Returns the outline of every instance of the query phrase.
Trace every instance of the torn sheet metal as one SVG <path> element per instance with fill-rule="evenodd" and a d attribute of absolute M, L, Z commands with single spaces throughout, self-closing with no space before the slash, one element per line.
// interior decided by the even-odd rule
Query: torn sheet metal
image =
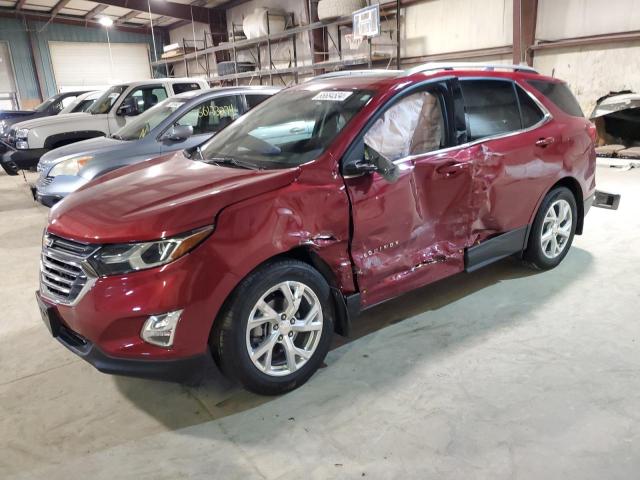
<path fill-rule="evenodd" d="M 640 95 L 629 91 L 619 94 L 613 94 L 606 96 L 599 100 L 590 117 L 592 119 L 598 118 L 607 115 L 629 109 L 640 108 Z"/>

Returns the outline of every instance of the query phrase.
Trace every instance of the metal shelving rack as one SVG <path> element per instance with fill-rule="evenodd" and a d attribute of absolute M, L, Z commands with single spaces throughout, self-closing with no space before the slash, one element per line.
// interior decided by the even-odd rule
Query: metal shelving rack
<path fill-rule="evenodd" d="M 232 39 L 228 42 L 208 46 L 207 36 L 202 40 L 204 47 L 188 53 L 168 59 L 163 59 L 152 63 L 153 66 L 169 66 L 177 63 L 184 62 L 187 75 L 191 74 L 188 67 L 189 60 L 204 57 L 204 65 L 198 61 L 198 66 L 204 71 L 206 79 L 212 84 L 238 84 L 239 80 L 257 78 L 261 85 L 266 77 L 273 86 L 274 77 L 279 77 L 285 86 L 284 76 L 293 76 L 296 83 L 298 83 L 300 74 L 365 65 L 371 68 L 377 60 L 373 58 L 371 39 L 367 39 L 368 46 L 367 54 L 346 58 L 342 40 L 342 30 L 351 28 L 352 20 L 350 16 L 327 21 L 319 21 L 308 24 L 295 26 L 278 33 L 269 33 L 265 36 L 253 39 L 235 40 L 235 25 L 233 26 Z M 338 56 L 338 60 L 331 60 L 303 65 L 299 65 L 296 39 L 298 35 L 310 32 L 317 29 L 324 29 Z M 217 57 L 221 54 L 234 62 L 237 71 L 239 51 L 249 51 L 256 63 L 256 70 L 219 76 L 217 72 Z M 273 62 L 273 45 L 284 42 L 291 42 L 293 54 L 292 61 L 293 65 L 285 68 L 276 68 Z M 396 62 L 399 67 L 400 40 L 399 29 L 400 25 L 399 16 L 400 0 L 396 1 L 396 6 L 384 13 L 386 18 L 396 15 L 396 39 L 393 43 L 380 46 L 396 46 Z M 262 68 L 262 46 L 266 46 L 268 68 Z M 329 31 L 329 27 L 337 27 L 337 37 L 335 40 Z M 189 40 L 184 39 L 183 44 L 186 51 Z M 286 14 L 289 19 L 293 25 L 293 14 Z M 394 58 L 391 56 L 383 60 L 391 62 Z M 216 61 L 210 62 L 211 53 Z M 267 17 L 267 29 L 270 24 Z M 313 59 L 313 44 L 311 55 Z"/>

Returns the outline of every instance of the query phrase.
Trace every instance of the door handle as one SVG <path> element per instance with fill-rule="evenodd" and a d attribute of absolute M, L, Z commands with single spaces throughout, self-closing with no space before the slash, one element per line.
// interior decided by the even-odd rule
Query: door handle
<path fill-rule="evenodd" d="M 442 175 L 446 177 L 452 177 L 457 175 L 467 168 L 468 168 L 469 164 L 468 162 L 459 162 L 451 161 L 436 167 L 436 173 Z"/>
<path fill-rule="evenodd" d="M 542 138 L 538 139 L 535 143 L 535 145 L 542 148 L 546 148 L 546 147 L 555 143 L 555 138 L 553 137 L 545 137 L 547 138 Z"/>
<path fill-rule="evenodd" d="M 290 133 L 295 134 L 301 133 L 305 132 L 305 129 L 302 127 L 295 127 L 290 129 Z"/>

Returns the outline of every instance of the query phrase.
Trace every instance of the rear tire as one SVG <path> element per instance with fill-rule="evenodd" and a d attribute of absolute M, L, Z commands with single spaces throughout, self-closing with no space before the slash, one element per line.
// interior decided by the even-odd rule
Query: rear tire
<path fill-rule="evenodd" d="M 210 340 L 210 346 L 215 362 L 226 376 L 238 381 L 247 389 L 260 394 L 271 395 L 281 394 L 294 389 L 305 383 L 321 365 L 330 347 L 334 316 L 332 298 L 329 286 L 320 273 L 307 264 L 294 260 L 280 260 L 264 265 L 245 278 L 233 292 L 215 323 Z"/>
<path fill-rule="evenodd" d="M 572 192 L 564 187 L 557 187 L 546 195 L 537 213 L 529 235 L 528 244 L 523 256 L 524 262 L 534 269 L 545 270 L 551 269 L 560 264 L 570 249 L 575 233 L 578 217 L 576 201 Z"/>

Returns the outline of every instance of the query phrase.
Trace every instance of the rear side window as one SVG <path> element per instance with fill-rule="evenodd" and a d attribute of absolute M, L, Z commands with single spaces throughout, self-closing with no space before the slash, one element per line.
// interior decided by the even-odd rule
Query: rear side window
<path fill-rule="evenodd" d="M 270 95 L 263 95 L 265 94 L 259 95 L 248 94 L 244 97 L 246 97 L 246 101 L 249 109 L 251 109 L 258 105 L 270 97 Z"/>
<path fill-rule="evenodd" d="M 527 82 L 541 93 L 548 98 L 558 107 L 568 115 L 579 117 L 585 117 L 577 101 L 565 83 L 558 83 L 541 80 L 528 80 Z"/>
<path fill-rule="evenodd" d="M 522 128 L 529 128 L 537 124 L 544 118 L 544 114 L 527 93 L 521 87 L 516 87 L 518 94 L 518 100 L 519 100 L 522 118 Z"/>
<path fill-rule="evenodd" d="M 484 80 L 464 80 L 460 82 L 465 104 L 465 114 L 469 135 L 471 141 L 519 130 L 522 128 L 517 96 L 512 82 L 508 81 Z"/>
<path fill-rule="evenodd" d="M 194 82 L 189 82 L 191 83 L 177 83 L 173 84 L 173 90 L 175 95 L 189 91 L 201 89 L 199 84 Z"/>

